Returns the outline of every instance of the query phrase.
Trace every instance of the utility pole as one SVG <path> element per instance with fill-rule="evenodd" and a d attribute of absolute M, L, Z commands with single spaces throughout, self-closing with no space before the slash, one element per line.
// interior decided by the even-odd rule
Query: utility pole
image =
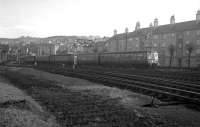
<path fill-rule="evenodd" d="M 50 50 L 49 55 L 49 63 L 50 65 L 51 57 L 51 49 L 52 43 L 53 42 L 49 41 L 49 48 L 50 46 L 49 52 Z"/>
<path fill-rule="evenodd" d="M 126 28 L 125 31 L 125 37 L 126 35 L 125 44 L 125 51 L 127 51 L 127 43 L 128 39 L 127 41 L 128 37 L 128 28 Z"/>
<path fill-rule="evenodd" d="M 148 50 L 152 51 L 153 41 L 153 34 L 152 36 L 153 28 L 152 23 L 150 23 L 150 28 L 149 32 L 147 32 L 146 38 L 148 44 L 149 42 L 147 49 L 145 50 L 150 51 Z"/>
<path fill-rule="evenodd" d="M 74 70 L 77 66 L 77 40 L 75 40 L 75 42 L 73 44 L 74 51 L 73 53 L 74 59 L 73 64 L 73 68 Z"/>

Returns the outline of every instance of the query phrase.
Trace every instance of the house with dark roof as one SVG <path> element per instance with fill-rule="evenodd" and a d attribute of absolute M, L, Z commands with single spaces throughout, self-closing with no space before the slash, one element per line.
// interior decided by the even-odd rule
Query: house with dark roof
<path fill-rule="evenodd" d="M 171 56 L 172 53 L 173 55 L 173 59 L 172 66 L 179 67 L 187 67 L 190 58 L 191 67 L 195 67 L 200 65 L 200 10 L 198 10 L 196 16 L 196 20 L 189 21 L 177 23 L 175 21 L 175 15 L 171 16 L 170 20 L 170 24 L 164 25 L 160 25 L 159 26 L 158 21 L 157 17 L 152 25 L 151 23 L 150 26 L 146 28 L 140 28 L 140 24 L 138 21 L 136 24 L 135 30 L 132 32 L 128 32 L 127 28 L 126 27 L 125 33 L 119 34 L 118 35 L 116 30 L 114 30 L 114 34 L 107 42 L 107 51 L 112 52 L 135 51 L 157 51 L 159 54 L 159 62 L 161 66 L 169 66 L 169 60 Z M 172 45 L 174 48 L 174 52 L 170 53 L 169 47 Z M 193 48 L 188 49 L 188 45 Z M 191 55 L 192 56 L 188 57 L 190 53 Z"/>

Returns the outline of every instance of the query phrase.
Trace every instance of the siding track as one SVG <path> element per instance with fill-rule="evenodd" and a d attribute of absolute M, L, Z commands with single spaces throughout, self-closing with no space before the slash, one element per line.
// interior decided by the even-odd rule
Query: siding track
<path fill-rule="evenodd" d="M 80 78 L 89 80 L 95 82 L 101 83 L 112 87 L 118 87 L 123 89 L 127 89 L 132 91 L 141 93 L 152 96 L 165 101 L 177 101 L 181 103 L 186 103 L 200 104 L 200 85 L 194 83 L 184 82 L 184 80 L 176 80 L 170 79 L 151 76 L 146 76 L 138 74 L 130 74 L 111 71 L 87 69 L 74 69 L 49 68 L 44 70 L 46 70 L 54 73 L 61 74 L 67 76 Z"/>

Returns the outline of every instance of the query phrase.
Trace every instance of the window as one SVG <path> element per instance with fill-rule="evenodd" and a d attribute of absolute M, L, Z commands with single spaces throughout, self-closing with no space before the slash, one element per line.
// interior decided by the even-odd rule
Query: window
<path fill-rule="evenodd" d="M 138 36 L 137 38 L 135 38 L 136 41 L 140 41 L 139 40 Z"/>
<path fill-rule="evenodd" d="M 145 43 L 145 47 L 148 47 L 150 45 L 147 43 Z"/>
<path fill-rule="evenodd" d="M 164 43 L 162 43 L 161 47 L 165 47 L 167 45 Z"/>
<path fill-rule="evenodd" d="M 197 49 L 196 52 L 196 54 L 200 54 L 200 49 Z"/>
<path fill-rule="evenodd" d="M 173 37 L 176 35 L 173 33 L 170 35 Z"/>
<path fill-rule="evenodd" d="M 132 38 L 127 39 L 130 41 L 131 41 L 134 39 Z"/>
<path fill-rule="evenodd" d="M 179 48 L 182 48 L 182 44 L 180 42 L 178 45 Z"/>
<path fill-rule="evenodd" d="M 190 33 L 190 31 L 188 31 L 187 30 L 186 35 L 189 35 Z"/>
<path fill-rule="evenodd" d="M 189 44 L 191 42 L 187 41 L 186 40 L 185 44 Z"/>
<path fill-rule="evenodd" d="M 197 35 L 200 35 L 200 30 L 197 30 Z"/>
<path fill-rule="evenodd" d="M 196 44 L 199 45 L 200 45 L 200 40 L 197 40 Z"/>
<path fill-rule="evenodd" d="M 166 39 L 167 37 L 167 35 L 165 33 L 163 36 L 163 39 Z"/>

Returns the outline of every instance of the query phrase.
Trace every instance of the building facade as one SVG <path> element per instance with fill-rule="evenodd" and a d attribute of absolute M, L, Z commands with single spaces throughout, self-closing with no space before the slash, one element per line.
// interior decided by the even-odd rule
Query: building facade
<path fill-rule="evenodd" d="M 193 68 L 200 65 L 200 10 L 198 10 L 196 16 L 196 20 L 189 21 L 185 22 L 175 23 L 175 17 L 171 16 L 170 20 L 170 24 L 165 25 L 161 25 L 159 26 L 157 17 L 156 19 L 155 19 L 153 24 L 152 24 L 147 28 L 140 28 L 140 23 L 138 22 L 137 21 L 135 29 L 133 32 L 129 32 L 126 28 L 125 33 L 119 34 L 118 35 L 116 29 L 114 32 L 114 36 L 110 38 L 107 42 L 107 51 L 112 52 L 135 51 L 157 51 L 159 54 L 159 62 L 161 66 L 169 66 L 169 62 L 171 57 L 172 59 L 172 66 L 177 67 L 187 67 L 190 59 L 190 64 Z M 170 50 L 170 47 L 173 47 L 174 50 Z"/>
<path fill-rule="evenodd" d="M 0 44 L 0 63 L 3 63 L 7 61 L 8 60 L 8 56 L 9 46 L 6 44 Z"/>
<path fill-rule="evenodd" d="M 39 44 L 37 45 L 38 49 L 37 56 L 43 56 L 52 55 L 56 55 L 57 49 L 58 51 L 59 46 L 55 44 L 45 43 L 41 43 L 43 44 Z"/>

